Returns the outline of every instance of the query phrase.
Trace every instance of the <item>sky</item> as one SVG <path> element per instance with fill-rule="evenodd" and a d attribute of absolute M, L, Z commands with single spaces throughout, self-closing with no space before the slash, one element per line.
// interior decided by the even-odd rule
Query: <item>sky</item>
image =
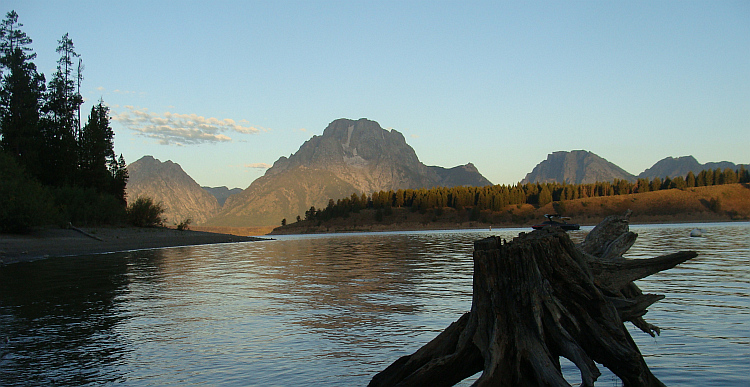
<path fill-rule="evenodd" d="M 145 155 L 177 163 L 201 185 L 246 188 L 280 157 L 290 155 L 334 120 L 367 118 L 402 133 L 424 164 L 451 167 L 471 162 L 494 184 L 516 184 L 552 151 L 589 150 L 636 175 L 663 158 L 693 155 L 699 162 L 726 161 L 750 164 L 750 1 L 733 1 L 289 1 L 64 1 L 2 0 L 0 12 L 16 11 L 37 55 L 35 65 L 49 80 L 56 69 L 58 40 L 67 32 L 83 62 L 83 117 L 100 98 L 111 108 L 116 150 L 130 164 Z"/>

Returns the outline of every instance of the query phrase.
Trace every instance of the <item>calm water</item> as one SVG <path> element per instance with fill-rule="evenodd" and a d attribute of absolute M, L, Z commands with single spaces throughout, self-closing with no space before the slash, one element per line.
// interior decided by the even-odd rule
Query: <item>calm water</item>
<path fill-rule="evenodd" d="M 400 357 L 413 352 L 471 308 L 472 241 L 494 234 L 510 239 L 523 229 L 504 229 L 491 231 L 425 232 L 287 237 L 272 241 L 165 249 L 48 260 L 0 267 L 0 385 L 85 385 L 118 384 L 138 386 L 153 385 L 366 385 L 372 376 Z M 653 372 L 669 386 L 746 386 L 750 373 L 750 223 L 723 224 L 631 226 L 640 236 L 628 256 L 638 258 L 691 249 L 701 253 L 696 259 L 638 282 L 643 291 L 668 295 L 651 307 L 646 319 L 662 328 L 662 335 L 654 339 L 636 330 L 631 331 Z M 598 386 L 620 385 L 618 380 L 602 366 Z M 689 230 L 698 226 L 709 232 L 705 238 L 689 238 Z M 570 383 L 577 383 L 576 370 L 567 362 L 564 372 Z M 584 237 L 585 231 L 571 233 L 575 240 Z"/>

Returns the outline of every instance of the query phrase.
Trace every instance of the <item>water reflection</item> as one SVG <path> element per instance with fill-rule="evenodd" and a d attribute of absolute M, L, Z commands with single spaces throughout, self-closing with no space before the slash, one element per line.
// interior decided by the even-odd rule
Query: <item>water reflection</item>
<path fill-rule="evenodd" d="M 125 261 L 117 259 L 101 259 L 90 257 L 79 257 L 11 265 L 0 269 L 0 338 L 5 342 L 0 349 L 0 379 L 3 385 L 78 385 L 122 380 L 123 374 L 118 371 L 118 366 L 128 349 L 114 328 L 124 317 L 113 311 L 117 309 L 116 297 L 123 292 L 127 285 Z"/>
<path fill-rule="evenodd" d="M 365 385 L 372 375 L 403 355 L 414 352 L 471 307 L 473 241 L 492 235 L 511 239 L 524 229 L 486 231 L 424 232 L 292 237 L 253 243 L 189 247 L 42 261 L 0 268 L 0 337 L 11 337 L 10 344 L 0 345 L 0 385 L 79 385 L 115 382 L 131 385 L 172 385 L 195 384 L 226 385 Z M 657 340 L 636 331 L 631 332 L 655 373 L 669 385 L 731 385 L 746 366 L 750 338 L 746 325 L 750 305 L 748 223 L 740 224 L 700 225 L 709 232 L 706 238 L 688 238 L 691 225 L 632 227 L 640 235 L 629 257 L 648 257 L 691 248 L 702 254 L 696 260 L 638 282 L 643 291 L 666 294 L 668 298 L 652 306 L 646 319 L 664 328 Z M 599 380 L 604 384 L 613 377 L 605 373 Z M 585 235 L 584 231 L 570 235 L 578 241 Z"/>

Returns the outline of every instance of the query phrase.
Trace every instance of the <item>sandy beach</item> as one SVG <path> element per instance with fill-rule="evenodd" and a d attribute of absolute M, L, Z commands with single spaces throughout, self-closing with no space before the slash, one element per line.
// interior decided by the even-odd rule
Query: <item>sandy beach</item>
<path fill-rule="evenodd" d="M 165 228 L 161 228 L 104 227 L 100 228 L 81 228 L 80 230 L 90 235 L 72 229 L 48 228 L 37 230 L 28 235 L 0 234 L 0 265 L 30 261 L 38 259 L 53 257 L 104 253 L 144 249 L 209 244 L 243 242 L 263 240 L 263 238 L 232 235 L 188 230 L 182 231 Z"/>

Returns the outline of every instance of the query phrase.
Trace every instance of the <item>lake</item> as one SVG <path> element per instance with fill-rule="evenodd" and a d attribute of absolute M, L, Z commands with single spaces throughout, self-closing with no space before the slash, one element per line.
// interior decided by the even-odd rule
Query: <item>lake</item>
<path fill-rule="evenodd" d="M 297 385 L 342 386 L 366 385 L 372 377 L 401 356 L 411 354 L 471 308 L 473 241 L 495 234 L 510 239 L 526 229 L 497 229 L 490 231 L 445 231 L 296 236 L 285 236 L 269 241 L 186 247 L 51 259 L 0 267 L 0 386 L 50 385 L 65 386 L 116 384 L 129 386 L 166 385 L 249 385 L 280 386 Z M 747 386 L 750 357 L 750 222 L 728 223 L 630 226 L 640 236 L 626 257 L 645 258 L 683 250 L 697 250 L 700 256 L 679 266 L 637 282 L 644 292 L 666 294 L 667 298 L 651 306 L 645 319 L 663 330 L 655 339 L 626 324 L 654 374 L 669 386 Z M 597 386 L 621 385 L 617 378 L 602 366 Z M 564 375 L 573 385 L 580 381 L 574 365 L 564 362 Z M 706 230 L 706 237 L 690 238 L 688 232 L 697 226 Z M 580 242 L 589 228 L 569 235 Z"/>

